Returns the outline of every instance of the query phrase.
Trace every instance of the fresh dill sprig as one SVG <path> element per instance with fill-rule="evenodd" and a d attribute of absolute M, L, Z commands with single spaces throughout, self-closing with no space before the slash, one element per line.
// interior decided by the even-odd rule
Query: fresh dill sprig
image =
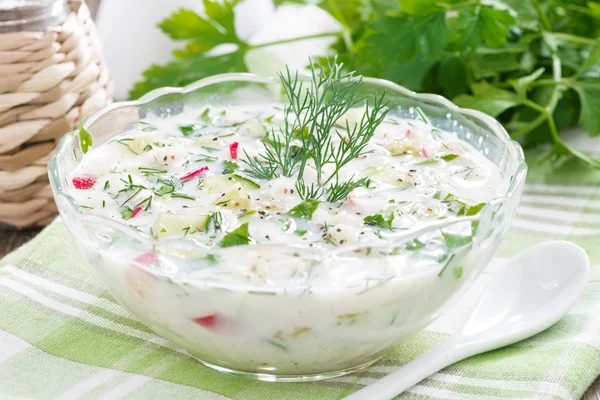
<path fill-rule="evenodd" d="M 212 212 L 209 216 L 207 220 L 206 227 L 206 229 L 208 232 L 212 225 L 213 228 L 215 233 L 219 231 L 222 231 L 222 224 L 223 220 L 221 212 L 216 211 L 218 212 Z"/>
<path fill-rule="evenodd" d="M 350 192 L 359 187 L 363 187 L 368 188 L 371 183 L 369 178 L 364 177 L 357 180 L 351 179 L 342 183 L 336 182 L 330 185 L 327 189 L 327 202 L 333 203 L 344 200 L 348 196 Z"/>
<path fill-rule="evenodd" d="M 368 153 L 366 147 L 373 136 L 377 127 L 383 122 L 389 110 L 388 103 L 384 101 L 384 94 L 377 96 L 370 102 L 359 94 L 362 78 L 341 71 L 342 65 L 333 60 L 325 67 L 318 63 L 311 65 L 311 78 L 307 83 L 299 78 L 298 73 L 292 74 L 289 69 L 279 75 L 285 93 L 290 104 L 284 107 L 284 122 L 277 132 L 273 127 L 264 139 L 265 151 L 257 156 L 250 156 L 245 151 L 241 161 L 247 166 L 246 173 L 255 178 L 268 180 L 283 176 L 287 177 L 297 174 L 296 189 L 303 200 L 309 199 L 318 200 L 326 195 L 328 202 L 342 201 L 353 189 L 368 184 L 366 179 L 339 182 L 339 173 L 342 168 L 354 159 Z M 345 120 L 345 131 L 341 132 L 336 128 L 336 124 L 350 109 L 365 105 L 365 111 L 359 123 L 352 125 Z M 314 167 L 316 174 L 316 182 L 307 185 L 303 177 L 307 165 Z M 331 164 L 334 168 L 325 168 Z"/>

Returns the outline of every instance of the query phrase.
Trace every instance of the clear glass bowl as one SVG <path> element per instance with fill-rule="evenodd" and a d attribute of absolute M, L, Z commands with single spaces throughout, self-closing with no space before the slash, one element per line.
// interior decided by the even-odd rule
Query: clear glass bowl
<path fill-rule="evenodd" d="M 59 143 L 56 154 L 49 162 L 50 183 L 62 218 L 87 264 L 120 303 L 151 329 L 185 349 L 205 365 L 223 372 L 272 381 L 297 381 L 322 379 L 350 373 L 373 363 L 404 338 L 424 328 L 442 313 L 456 296 L 469 286 L 492 258 L 515 213 L 523 187 L 527 170 L 522 150 L 497 121 L 477 111 L 461 109 L 440 96 L 414 93 L 388 81 L 366 78 L 362 87 L 363 95 L 384 91 L 395 106 L 391 114 L 397 117 L 417 119 L 420 107 L 436 128 L 455 132 L 464 140 L 470 143 L 500 168 L 503 178 L 500 196 L 486 205 L 478 215 L 447 219 L 437 225 L 398 236 L 395 242 L 381 248 L 341 246 L 328 252 L 282 245 L 257 245 L 210 249 L 185 239 L 155 241 L 123 223 L 89 214 L 69 195 L 68 177 L 83 157 L 77 131 L 67 134 Z M 85 119 L 82 124 L 92 135 L 94 144 L 98 145 L 131 128 L 140 120 L 172 116 L 191 109 L 201 110 L 208 105 L 232 105 L 280 102 L 284 100 L 279 81 L 248 74 L 224 74 L 202 80 L 183 88 L 162 88 L 147 94 L 137 101 L 111 104 Z M 219 268 L 230 264 L 244 266 L 259 253 L 269 260 L 269 254 L 276 254 L 280 263 L 293 262 L 316 267 L 290 279 L 288 285 L 267 287 L 219 279 Z M 446 256 L 412 269 L 400 276 L 362 278 L 357 281 L 345 279 L 327 285 L 313 284 L 311 275 L 330 265 L 345 265 L 367 256 L 369 264 L 401 262 L 411 264 L 425 249 L 445 252 Z M 441 234 L 466 227 L 473 234 L 470 242 L 452 246 L 440 240 Z M 198 261 L 210 252 L 218 262 L 210 268 L 199 267 Z"/>

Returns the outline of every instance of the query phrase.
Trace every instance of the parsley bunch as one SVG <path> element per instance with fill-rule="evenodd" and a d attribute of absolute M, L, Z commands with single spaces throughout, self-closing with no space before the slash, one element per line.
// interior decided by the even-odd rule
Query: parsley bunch
<path fill-rule="evenodd" d="M 237 0 L 204 0 L 206 16 L 200 16 L 189 10 L 180 10 L 162 22 L 159 27 L 174 40 L 187 40 L 186 49 L 175 51 L 175 60 L 164 66 L 154 65 L 144 73 L 144 80 L 136 84 L 130 94 L 133 99 L 159 86 L 180 86 L 217 73 L 247 71 L 246 55 L 257 48 L 315 37 L 331 36 L 337 38 L 331 49 L 348 70 L 393 81 L 414 90 L 441 94 L 463 107 L 478 109 L 499 119 L 512 136 L 528 147 L 551 143 L 553 148 L 549 158 L 556 159 L 572 156 L 600 169 L 600 160 L 565 143 L 560 135 L 560 130 L 580 124 L 591 136 L 600 134 L 600 2 L 584 0 L 321 0 L 317 4 L 339 21 L 342 27 L 340 31 L 250 46 L 235 33 L 233 9 Z M 227 43 L 233 50 L 223 53 L 213 49 Z"/>

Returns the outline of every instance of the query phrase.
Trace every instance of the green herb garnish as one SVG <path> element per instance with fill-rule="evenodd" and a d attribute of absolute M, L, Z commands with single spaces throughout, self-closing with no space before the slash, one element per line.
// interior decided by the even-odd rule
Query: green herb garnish
<path fill-rule="evenodd" d="M 305 200 L 290 210 L 288 211 L 288 215 L 293 216 L 291 217 L 301 218 L 309 220 L 311 219 L 313 214 L 318 207 L 320 201 L 312 200 Z"/>
<path fill-rule="evenodd" d="M 252 215 L 256 214 L 258 212 L 255 210 L 249 210 L 242 213 L 243 214 L 238 215 L 238 219 L 246 217 Z"/>
<path fill-rule="evenodd" d="M 236 162 L 228 160 L 224 160 L 223 163 L 224 163 L 224 167 L 223 174 L 233 174 L 239 167 Z"/>
<path fill-rule="evenodd" d="M 143 167 L 138 167 L 138 170 L 142 175 L 146 176 L 151 175 L 157 175 L 164 174 L 168 172 L 167 170 L 153 168 Z"/>
<path fill-rule="evenodd" d="M 297 173 L 296 189 L 303 200 L 320 200 L 324 195 L 329 203 L 344 200 L 351 191 L 360 186 L 367 186 L 370 181 L 366 179 L 339 181 L 339 172 L 348 163 L 359 156 L 369 153 L 365 149 L 374 134 L 375 130 L 385 118 L 389 110 L 383 96 L 374 96 L 366 107 L 363 117 L 359 123 L 352 126 L 346 121 L 343 134 L 333 128 L 348 110 L 362 105 L 365 99 L 358 94 L 362 83 L 362 78 L 341 71 L 341 65 L 334 62 L 326 65 L 311 66 L 312 80 L 307 85 L 299 79 L 298 74 L 292 75 L 288 68 L 280 77 L 284 90 L 290 104 L 284 107 L 283 125 L 277 131 L 273 127 L 264 139 L 265 144 L 264 151 L 257 156 L 250 156 L 245 152 L 241 160 L 248 167 L 247 173 L 255 178 L 269 180 L 281 176 L 291 176 Z M 309 186 L 304 181 L 304 172 L 309 159 L 316 169 L 316 182 Z M 323 170 L 328 165 L 333 165 L 333 172 L 326 174 Z M 299 148 L 291 145 L 295 141 L 300 141 L 303 145 Z"/>
<path fill-rule="evenodd" d="M 116 141 L 118 143 L 126 147 L 133 153 L 137 155 L 138 153 L 132 149 L 131 148 L 128 143 L 134 140 L 133 138 L 124 138 Z"/>
<path fill-rule="evenodd" d="M 212 225 L 212 227 L 215 233 L 222 230 L 222 213 L 217 211 L 210 214 L 207 220 L 206 225 L 206 232 L 207 230 L 208 232 Z"/>
<path fill-rule="evenodd" d="M 89 131 L 85 128 L 83 126 L 82 122 L 80 122 L 79 131 L 79 140 L 81 149 L 84 154 L 88 152 L 89 147 L 93 145 L 93 140 L 91 135 Z"/>
<path fill-rule="evenodd" d="M 226 234 L 219 243 L 220 247 L 228 247 L 242 245 L 248 245 L 251 241 L 248 229 L 249 224 L 250 223 L 246 222 L 234 230 Z"/>
<path fill-rule="evenodd" d="M 202 113 L 199 118 L 201 121 L 207 125 L 213 124 L 210 116 L 210 109 L 208 106 Z"/>
<path fill-rule="evenodd" d="M 190 200 L 195 200 L 195 198 L 193 196 L 187 195 L 183 193 L 181 193 L 173 192 L 172 194 L 171 192 L 171 197 L 174 198 L 180 198 Z"/>
<path fill-rule="evenodd" d="M 461 266 L 456 266 L 458 267 L 454 267 L 454 270 L 455 276 L 458 280 L 459 279 L 462 277 L 463 273 L 463 267 Z"/>
<path fill-rule="evenodd" d="M 191 124 L 189 125 L 180 125 L 179 128 L 180 131 L 184 137 L 190 136 L 190 135 L 194 134 L 196 130 L 199 127 L 195 124 Z"/>
<path fill-rule="evenodd" d="M 363 221 L 366 225 L 373 226 L 379 226 L 388 229 L 392 230 L 392 225 L 394 218 L 394 213 L 392 212 L 386 215 L 378 214 L 370 216 L 364 217 Z"/>
<path fill-rule="evenodd" d="M 452 153 L 448 153 L 440 156 L 436 156 L 420 162 L 416 164 L 419 165 L 423 165 L 434 164 L 440 161 L 441 160 L 449 162 L 459 157 L 457 154 Z"/>
<path fill-rule="evenodd" d="M 468 216 L 472 216 L 478 214 L 481 210 L 486 204 L 487 203 L 479 203 L 479 204 L 472 206 L 467 206 L 466 211 L 465 209 L 464 215 Z"/>
<path fill-rule="evenodd" d="M 200 154 L 198 159 L 194 160 L 194 162 L 213 162 L 217 160 L 219 158 L 212 156 Z"/>
<path fill-rule="evenodd" d="M 277 341 L 267 338 L 263 338 L 263 340 L 267 343 L 272 345 L 286 352 L 290 351 L 289 350 L 287 346 Z"/>

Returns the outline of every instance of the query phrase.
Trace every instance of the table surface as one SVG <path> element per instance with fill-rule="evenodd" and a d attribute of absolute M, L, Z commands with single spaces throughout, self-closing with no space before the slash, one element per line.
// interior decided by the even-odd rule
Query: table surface
<path fill-rule="evenodd" d="M 37 229 L 30 229 L 32 230 L 14 231 L 4 231 L 0 230 L 0 258 L 7 254 L 21 245 L 32 239 L 40 231 Z M 584 400 L 600 400 L 600 377 L 599 377 L 584 395 Z M 600 371 L 598 371 L 599 375 L 600 375 Z"/>

